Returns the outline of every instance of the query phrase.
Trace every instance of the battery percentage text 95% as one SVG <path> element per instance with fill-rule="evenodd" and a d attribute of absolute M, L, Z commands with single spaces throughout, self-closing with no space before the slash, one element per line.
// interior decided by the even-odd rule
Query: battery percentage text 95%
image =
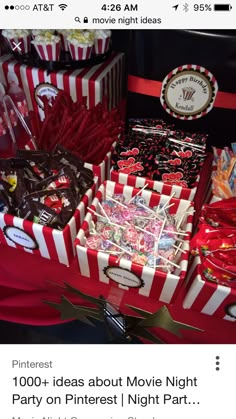
<path fill-rule="evenodd" d="M 194 4 L 194 11 L 212 11 L 212 7 L 211 4 Z"/>

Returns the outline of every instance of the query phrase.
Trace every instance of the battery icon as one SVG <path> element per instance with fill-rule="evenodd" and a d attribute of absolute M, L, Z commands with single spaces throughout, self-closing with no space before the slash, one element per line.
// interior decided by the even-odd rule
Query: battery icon
<path fill-rule="evenodd" d="M 233 7 L 229 4 L 214 4 L 214 11 L 230 11 L 232 8 Z"/>

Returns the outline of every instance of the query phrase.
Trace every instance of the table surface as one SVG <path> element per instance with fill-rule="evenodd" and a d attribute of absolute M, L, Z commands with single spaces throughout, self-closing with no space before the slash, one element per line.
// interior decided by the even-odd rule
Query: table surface
<path fill-rule="evenodd" d="M 65 294 L 63 289 L 65 282 L 75 287 L 86 294 L 97 297 L 101 295 L 109 299 L 113 287 L 98 282 L 94 279 L 81 277 L 78 272 L 77 260 L 75 259 L 70 267 L 65 266 L 19 250 L 0 244 L 0 319 L 23 324 L 36 325 L 53 325 L 63 323 L 59 311 L 45 304 L 44 300 L 60 303 L 61 294 Z M 177 337 L 162 329 L 155 329 L 155 333 L 166 343 L 181 344 L 206 344 L 210 343 L 229 344 L 236 343 L 236 324 L 231 322 L 182 308 L 182 296 L 181 293 L 176 302 L 167 306 L 174 320 L 199 328 L 202 331 L 192 330 L 182 330 L 182 337 Z M 123 291 L 120 308 L 127 308 L 127 304 L 152 312 L 157 311 L 163 304 L 145 297 L 133 296 Z M 73 303 L 84 305 L 88 305 L 86 301 L 78 297 L 73 298 Z"/>

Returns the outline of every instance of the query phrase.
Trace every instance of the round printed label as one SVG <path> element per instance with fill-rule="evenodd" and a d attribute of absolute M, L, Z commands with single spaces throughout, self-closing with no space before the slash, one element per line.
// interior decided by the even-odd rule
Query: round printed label
<path fill-rule="evenodd" d="M 23 230 L 17 227 L 11 226 L 5 226 L 3 230 L 4 233 L 8 239 L 9 239 L 16 244 L 21 246 L 32 250 L 38 248 L 38 245 L 36 241 L 27 233 Z"/>
<path fill-rule="evenodd" d="M 213 74 L 203 67 L 196 65 L 184 65 L 174 69 L 167 75 L 162 84 L 162 87 L 160 99 L 162 105 L 169 114 L 179 119 L 190 120 L 196 119 L 201 117 L 208 113 L 213 107 L 218 89 L 218 84 Z"/>
<path fill-rule="evenodd" d="M 236 319 L 236 303 L 233 303 L 231 304 L 226 307 L 225 306 L 225 311 L 230 317 L 231 315 L 231 317 Z"/>
<path fill-rule="evenodd" d="M 37 103 L 43 110 L 44 107 L 43 102 L 41 99 L 42 96 L 46 96 L 46 97 L 48 101 L 50 105 L 53 99 L 56 97 L 59 91 L 57 87 L 49 83 L 40 83 L 35 89 L 34 95 Z"/>
<path fill-rule="evenodd" d="M 120 267 L 107 266 L 109 267 L 104 268 L 104 272 L 108 278 L 120 284 L 121 285 L 126 286 L 132 288 L 138 288 L 143 286 L 143 280 L 137 276 L 137 275 L 130 271 Z"/>

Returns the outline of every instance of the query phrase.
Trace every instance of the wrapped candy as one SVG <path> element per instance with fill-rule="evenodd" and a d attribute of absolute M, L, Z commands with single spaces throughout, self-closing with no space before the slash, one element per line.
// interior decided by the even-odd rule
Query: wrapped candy
<path fill-rule="evenodd" d="M 208 281 L 212 281 L 225 286 L 236 287 L 236 226 L 236 198 L 231 198 L 203 206 L 201 215 L 199 228 L 197 233 L 190 242 L 191 253 L 195 255 L 198 254 L 201 259 L 200 271 L 203 278 Z"/>
<path fill-rule="evenodd" d="M 167 217 L 167 211 L 164 205 L 152 209 L 148 207 L 144 198 L 136 195 L 127 202 L 125 200 L 125 196 L 120 194 L 115 194 L 110 197 L 106 197 L 102 202 L 98 204 L 100 210 L 100 214 L 91 209 L 88 209 L 97 216 L 98 220 L 89 234 L 86 241 L 85 246 L 93 249 L 116 254 L 126 258 L 134 263 L 160 269 L 167 272 L 172 272 L 177 265 L 176 262 L 179 256 L 178 251 L 181 248 L 175 245 L 178 243 L 178 229 L 174 217 Z"/>
<path fill-rule="evenodd" d="M 60 149 L 60 153 L 56 150 L 52 153 L 36 151 L 20 150 L 17 151 L 17 157 L 8 159 L 0 159 L 0 212 L 9 213 L 34 222 L 62 230 L 72 216 L 83 195 L 93 184 L 93 174 L 91 170 L 83 167 L 83 162 L 64 149 Z"/>
<path fill-rule="evenodd" d="M 200 169 L 204 162 L 206 157 L 206 135 L 197 133 L 189 134 L 180 130 L 176 130 L 171 126 L 160 120 L 130 120 L 127 135 L 120 139 L 117 144 L 113 157 L 113 169 L 121 173 L 147 177 L 153 180 L 160 180 L 168 184 L 176 185 L 184 187 L 195 187 Z"/>

